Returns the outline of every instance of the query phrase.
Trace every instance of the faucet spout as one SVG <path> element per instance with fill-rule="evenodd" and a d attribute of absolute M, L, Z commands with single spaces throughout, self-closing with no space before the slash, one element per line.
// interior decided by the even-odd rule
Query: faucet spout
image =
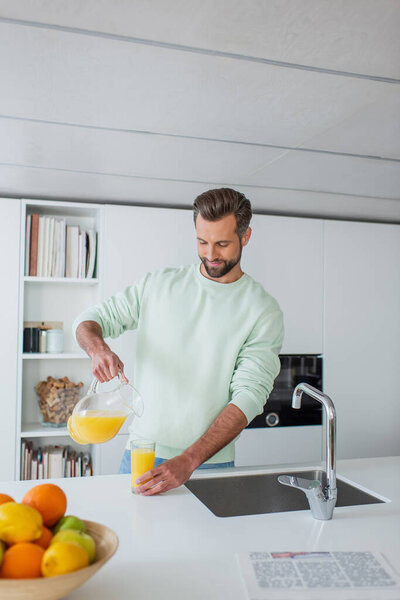
<path fill-rule="evenodd" d="M 305 393 L 321 403 L 324 407 L 326 424 L 326 486 L 323 491 L 320 482 L 301 479 L 291 476 L 280 476 L 278 479 L 281 484 L 300 489 L 305 493 L 308 499 L 313 516 L 317 519 L 327 520 L 331 519 L 336 502 L 337 497 L 336 478 L 336 413 L 334 405 L 331 399 L 319 390 L 306 383 L 299 383 L 294 390 L 292 398 L 292 407 L 299 410 L 301 406 L 302 394 Z"/>
<path fill-rule="evenodd" d="M 300 409 L 303 392 L 319 402 L 323 405 L 325 411 L 326 431 L 326 468 L 327 490 L 336 490 L 336 413 L 334 405 L 330 397 L 323 393 L 319 390 L 306 383 L 299 383 L 296 387 L 293 393 L 292 400 L 292 407 L 296 409 Z"/>

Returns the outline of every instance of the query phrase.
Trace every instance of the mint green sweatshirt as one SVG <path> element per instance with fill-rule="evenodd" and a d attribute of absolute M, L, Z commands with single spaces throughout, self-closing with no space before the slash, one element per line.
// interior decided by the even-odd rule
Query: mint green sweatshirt
<path fill-rule="evenodd" d="M 144 403 L 144 415 L 134 420 L 130 428 L 130 439 L 143 438 L 156 440 L 156 457 L 172 458 L 194 443 L 209 427 L 226 405 L 235 404 L 244 414 L 249 422 L 262 411 L 280 368 L 279 354 L 283 339 L 283 315 L 277 302 L 261 285 L 245 274 L 233 283 L 225 284 L 206 278 L 201 274 L 199 264 L 174 268 L 168 268 L 147 274 L 133 285 L 80 314 L 73 324 L 74 331 L 81 322 L 89 320 L 96 321 L 101 327 L 105 338 L 116 338 L 128 329 L 137 329 L 134 384 L 141 393 Z M 230 442 L 207 462 L 215 463 L 234 460 L 234 442 Z"/>

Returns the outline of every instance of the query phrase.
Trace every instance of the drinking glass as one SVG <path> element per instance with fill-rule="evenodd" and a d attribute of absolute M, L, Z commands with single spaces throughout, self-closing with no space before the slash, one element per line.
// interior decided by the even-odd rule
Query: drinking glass
<path fill-rule="evenodd" d="M 147 440 L 138 439 L 130 442 L 131 460 L 131 489 L 132 493 L 136 493 L 136 488 L 140 486 L 136 483 L 136 479 L 148 471 L 154 468 L 155 452 L 155 442 Z"/>

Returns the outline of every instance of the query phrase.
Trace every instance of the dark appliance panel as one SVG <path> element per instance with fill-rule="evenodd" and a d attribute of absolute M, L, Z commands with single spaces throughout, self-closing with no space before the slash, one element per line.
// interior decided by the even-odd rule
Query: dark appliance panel
<path fill-rule="evenodd" d="M 322 425 L 322 404 L 303 393 L 301 410 L 293 409 L 291 405 L 293 391 L 297 384 L 302 382 L 307 383 L 323 392 L 323 359 L 321 355 L 280 355 L 281 370 L 275 381 L 273 389 L 265 405 L 263 413 L 257 416 L 248 424 L 247 428 L 280 427 L 306 425 Z"/>

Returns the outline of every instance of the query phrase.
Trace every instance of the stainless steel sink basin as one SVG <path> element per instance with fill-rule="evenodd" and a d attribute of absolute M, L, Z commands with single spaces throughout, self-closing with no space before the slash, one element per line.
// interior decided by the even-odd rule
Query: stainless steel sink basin
<path fill-rule="evenodd" d="M 226 517 L 303 510 L 310 510 L 308 502 L 304 493 L 296 489 L 289 489 L 278 482 L 278 476 L 282 474 L 289 474 L 284 472 L 214 477 L 189 480 L 185 485 L 209 510 L 219 517 Z M 337 478 L 337 498 L 336 507 L 382 503 L 383 501 L 375 496 L 367 493 Z M 290 471 L 291 474 L 310 479 L 318 479 L 325 486 L 325 472 L 320 470 L 304 470 L 300 471 Z"/>

